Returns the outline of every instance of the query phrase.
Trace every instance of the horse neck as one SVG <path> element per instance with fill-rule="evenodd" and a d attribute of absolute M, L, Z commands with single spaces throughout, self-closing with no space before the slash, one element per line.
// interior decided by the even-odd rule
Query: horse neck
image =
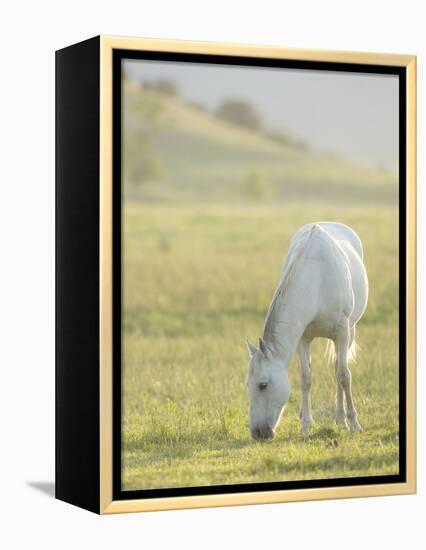
<path fill-rule="evenodd" d="M 264 335 L 264 339 L 274 351 L 275 355 L 280 362 L 287 366 L 306 328 L 310 321 L 304 307 L 299 304 L 297 298 L 300 294 L 300 288 L 295 293 L 294 288 L 288 290 L 283 298 L 277 306 L 277 310 L 270 328 Z"/>

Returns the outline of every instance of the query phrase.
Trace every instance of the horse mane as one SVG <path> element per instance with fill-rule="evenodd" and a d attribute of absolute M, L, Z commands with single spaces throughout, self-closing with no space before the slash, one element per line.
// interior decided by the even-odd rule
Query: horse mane
<path fill-rule="evenodd" d="M 280 283 L 275 292 L 267 313 L 265 320 L 263 338 L 267 341 L 274 342 L 275 338 L 275 329 L 277 313 L 279 308 L 279 305 L 286 295 L 295 275 L 296 269 L 311 237 L 316 228 L 322 229 L 317 224 L 313 224 L 310 230 L 306 232 L 306 236 L 294 245 L 291 245 L 284 264 L 282 271 Z"/>

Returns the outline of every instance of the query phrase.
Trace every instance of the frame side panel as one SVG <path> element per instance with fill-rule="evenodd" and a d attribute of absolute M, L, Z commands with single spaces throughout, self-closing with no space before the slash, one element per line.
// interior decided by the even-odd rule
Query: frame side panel
<path fill-rule="evenodd" d="M 412 493 L 416 493 L 417 487 L 417 481 L 416 406 L 417 401 L 416 388 L 416 379 L 417 359 L 416 354 L 417 344 L 416 325 L 417 283 L 416 273 L 417 265 L 417 183 L 417 147 L 416 143 L 417 127 L 417 58 L 413 57 L 407 67 L 407 92 L 406 96 L 407 114 L 407 137 L 406 150 L 407 172 L 407 300 L 407 325 L 406 330 L 407 352 L 407 383 L 406 387 L 407 403 L 407 447 L 406 451 L 407 473 L 407 483 L 410 487 Z"/>
<path fill-rule="evenodd" d="M 56 52 L 56 383 L 56 463 L 55 470 L 57 498 L 98 513 L 99 509 L 99 132 L 100 38 L 96 37 Z"/>

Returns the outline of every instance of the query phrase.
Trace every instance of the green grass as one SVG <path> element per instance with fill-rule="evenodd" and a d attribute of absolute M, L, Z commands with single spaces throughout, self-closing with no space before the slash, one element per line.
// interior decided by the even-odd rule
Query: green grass
<path fill-rule="evenodd" d="M 398 336 L 397 211 L 394 207 L 363 204 L 342 207 L 341 203 L 288 203 L 278 206 L 223 206 L 210 204 L 172 205 L 125 203 L 124 212 L 123 412 L 123 488 L 127 490 L 169 487 L 377 475 L 398 473 Z M 358 328 L 357 337 L 360 348 L 357 361 L 352 367 L 354 397 L 364 432 L 353 434 L 336 427 L 333 420 L 335 387 L 333 369 L 323 357 L 325 342 L 317 339 L 312 347 L 313 387 L 312 399 L 315 424 L 310 436 L 300 435 L 298 418 L 299 400 L 298 373 L 294 360 L 290 369 L 292 395 L 274 440 L 270 442 L 255 442 L 249 436 L 246 385 L 247 356 L 245 339 L 255 341 L 262 331 L 265 314 L 278 281 L 281 265 L 292 235 L 302 224 L 322 219 L 341 221 L 353 227 L 363 240 L 370 283 L 370 297 L 367 311 Z"/>

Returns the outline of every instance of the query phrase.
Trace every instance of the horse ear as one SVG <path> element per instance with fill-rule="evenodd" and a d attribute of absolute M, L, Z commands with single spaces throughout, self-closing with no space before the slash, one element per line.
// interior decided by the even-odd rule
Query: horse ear
<path fill-rule="evenodd" d="M 248 351 L 250 358 L 254 355 L 257 350 L 255 346 L 253 345 L 247 340 L 246 342 Z"/>
<path fill-rule="evenodd" d="M 266 356 L 268 351 L 265 343 L 262 337 L 259 337 L 259 348 L 262 353 L 262 354 Z"/>

